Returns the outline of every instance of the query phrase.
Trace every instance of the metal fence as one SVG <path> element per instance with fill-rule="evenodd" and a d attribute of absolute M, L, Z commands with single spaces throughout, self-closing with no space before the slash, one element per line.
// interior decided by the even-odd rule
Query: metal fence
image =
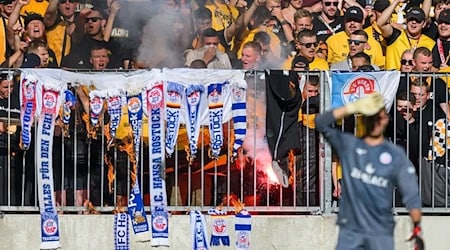
<path fill-rule="evenodd" d="M 181 126 L 174 155 L 166 158 L 164 174 L 169 205 L 168 209 L 174 213 L 190 210 L 204 210 L 221 205 L 232 210 L 231 198 L 240 199 L 248 210 L 271 214 L 284 214 L 301 213 L 310 214 L 333 213 L 337 208 L 337 200 L 333 199 L 332 165 L 337 163 L 333 158 L 332 148 L 314 130 L 298 123 L 300 148 L 292 149 L 280 163 L 289 169 L 289 188 L 280 186 L 272 169 L 272 157 L 267 145 L 266 134 L 266 81 L 264 72 L 247 72 L 247 133 L 242 152 L 238 158 L 231 160 L 231 151 L 233 139 L 232 120 L 223 125 L 225 142 L 219 157 L 213 160 L 209 156 L 209 132 L 207 127 L 201 127 L 198 156 L 191 164 L 187 159 L 186 126 Z M 121 137 L 109 151 L 103 128 L 97 131 L 97 140 L 87 139 L 81 112 L 74 112 L 74 121 L 69 138 L 55 132 L 53 152 L 53 164 L 55 195 L 59 210 L 66 213 L 108 213 L 119 207 L 126 207 L 131 181 L 130 170 L 132 165 L 126 152 L 133 146 L 129 137 Z M 428 124 L 427 127 L 416 125 L 414 145 L 410 143 L 412 126 L 402 126 L 402 133 L 398 132 L 401 110 L 397 110 L 395 102 L 392 108 L 392 125 L 388 134 L 388 139 L 403 146 L 409 155 L 421 155 L 416 163 L 422 197 L 425 191 L 431 200 L 423 208 L 426 213 L 446 213 L 450 211 L 448 207 L 449 183 L 446 120 L 442 119 L 444 127 L 433 126 L 441 116 L 435 115 L 436 109 L 440 108 L 437 93 L 433 93 L 431 102 L 433 114 L 426 116 L 420 111 L 407 110 L 406 114 L 416 112 L 417 124 Z M 0 210 L 7 212 L 38 212 L 36 157 L 33 143 L 28 151 L 20 151 L 17 119 L 8 115 L 1 119 L 8 131 L 0 135 Z M 144 198 L 144 204 L 149 210 L 149 163 L 148 146 L 143 143 L 140 149 L 138 178 Z M 331 107 L 328 72 L 303 72 L 298 75 L 304 81 L 314 75 L 320 78 L 320 112 Z M 420 84 L 429 84 L 434 91 L 441 76 L 430 74 L 403 75 L 408 102 L 409 100 L 411 77 L 419 79 Z M 431 158 L 423 159 L 425 147 L 415 147 L 431 139 Z M 399 202 L 400 198 L 396 192 L 393 206 L 397 212 L 406 212 Z M 443 140 L 439 154 L 434 146 L 433 139 L 440 136 Z M 448 92 L 438 94 L 448 105 Z M 9 104 L 14 98 L 0 100 Z M 353 130 L 360 125 L 356 119 Z M 309 108 L 302 110 L 309 115 Z M 433 136 L 424 138 L 425 134 Z"/>

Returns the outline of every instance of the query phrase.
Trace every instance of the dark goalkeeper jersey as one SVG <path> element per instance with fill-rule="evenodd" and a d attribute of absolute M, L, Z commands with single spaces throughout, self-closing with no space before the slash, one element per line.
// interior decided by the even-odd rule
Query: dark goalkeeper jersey
<path fill-rule="evenodd" d="M 337 224 L 342 228 L 357 231 L 361 233 L 374 233 L 378 235 L 393 235 L 394 223 L 392 211 L 393 197 L 393 188 L 398 186 L 403 198 L 403 202 L 408 210 L 421 207 L 421 202 L 418 191 L 417 177 L 414 167 L 402 149 L 387 141 L 377 146 L 369 146 L 361 139 L 356 137 L 349 133 L 343 132 L 339 129 L 330 127 L 336 121 L 330 111 L 316 117 L 316 129 L 321 132 L 331 145 L 342 163 L 342 195 Z"/>

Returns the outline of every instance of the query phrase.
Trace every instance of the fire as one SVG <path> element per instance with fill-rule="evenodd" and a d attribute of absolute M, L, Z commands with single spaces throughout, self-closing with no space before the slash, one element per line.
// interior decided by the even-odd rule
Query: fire
<path fill-rule="evenodd" d="M 270 163 L 266 164 L 265 171 L 264 170 L 268 178 L 268 184 L 280 184 L 276 175 L 273 170 L 272 165 L 272 164 Z"/>

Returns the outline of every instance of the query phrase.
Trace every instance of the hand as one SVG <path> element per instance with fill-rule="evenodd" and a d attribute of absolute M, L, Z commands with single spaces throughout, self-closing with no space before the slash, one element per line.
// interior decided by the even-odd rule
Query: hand
<path fill-rule="evenodd" d="M 345 107 L 348 114 L 352 114 L 359 113 L 368 116 L 374 115 L 380 111 L 384 106 L 384 102 L 383 97 L 380 93 L 376 92 L 374 92 L 352 103 L 347 104 Z"/>
<path fill-rule="evenodd" d="M 116 15 L 120 9 L 120 3 L 117 1 L 113 1 L 110 6 L 109 9 L 110 7 L 110 15 Z"/>
<path fill-rule="evenodd" d="M 337 198 L 338 199 L 342 198 L 341 197 L 341 186 L 339 182 L 338 182 L 333 192 L 333 197 Z"/>
<path fill-rule="evenodd" d="M 414 250 L 423 250 L 425 249 L 424 242 L 421 236 L 422 235 L 422 231 L 419 223 L 415 223 L 411 237 L 407 240 L 410 241 L 414 240 Z"/>
<path fill-rule="evenodd" d="M 206 64 L 210 63 L 215 57 L 216 55 L 216 50 L 218 50 L 214 47 L 209 47 L 204 53 L 203 59 Z"/>

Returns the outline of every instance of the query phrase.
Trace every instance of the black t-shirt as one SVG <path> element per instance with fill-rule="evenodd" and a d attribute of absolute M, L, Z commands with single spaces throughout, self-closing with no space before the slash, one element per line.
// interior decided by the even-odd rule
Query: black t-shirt
<path fill-rule="evenodd" d="M 439 69 L 441 64 L 441 58 L 439 52 L 439 48 L 438 43 L 437 41 L 432 50 L 432 54 L 433 66 L 434 67 Z M 450 41 L 443 41 L 439 39 L 442 43 L 442 50 L 444 59 L 446 60 L 449 54 L 450 46 Z M 450 64 L 450 62 L 447 62 L 447 65 Z"/>
<path fill-rule="evenodd" d="M 343 30 L 344 30 L 344 20 L 342 16 L 337 16 L 335 20 L 327 25 L 333 29 L 331 30 L 329 29 L 326 24 L 322 21 L 320 21 L 324 19 L 321 19 L 320 15 L 314 15 L 313 22 L 313 31 L 315 31 L 317 36 L 317 40 L 320 41 L 326 41 L 329 36 L 333 35 L 333 30 L 335 34 Z"/>
<path fill-rule="evenodd" d="M 8 113 L 10 112 L 10 117 L 13 118 L 17 119 L 20 117 L 19 88 L 19 82 L 15 83 L 13 89 L 11 93 L 10 98 L 0 98 L 0 117 L 8 117 Z"/>
<path fill-rule="evenodd" d="M 448 91 L 446 83 L 440 78 L 435 78 L 435 82 L 434 84 L 430 76 L 426 80 L 424 76 L 423 84 L 429 84 L 430 86 L 430 94 L 432 91 L 432 98 L 436 100 L 436 105 L 438 105 L 441 103 L 446 103 L 446 96 L 448 95 Z M 397 95 L 401 93 L 408 93 L 408 87 L 409 87 L 406 76 L 405 78 L 403 75 L 400 79 L 399 85 L 397 91 Z M 408 83 L 411 84 L 411 81 Z"/>

